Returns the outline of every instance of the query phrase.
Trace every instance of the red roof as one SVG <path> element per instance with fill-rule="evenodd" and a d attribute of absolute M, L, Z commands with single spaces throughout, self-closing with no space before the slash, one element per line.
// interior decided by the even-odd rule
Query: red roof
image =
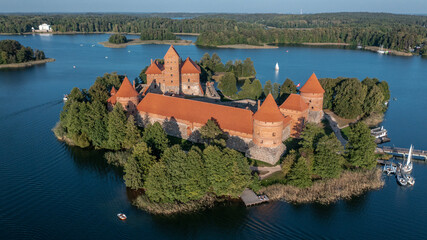
<path fill-rule="evenodd" d="M 114 86 L 113 86 L 110 92 L 110 95 L 114 95 L 117 91 Z"/>
<path fill-rule="evenodd" d="M 117 101 L 116 96 L 117 95 L 114 95 L 110 97 L 107 101 L 107 102 L 112 104 L 115 105 Z"/>
<path fill-rule="evenodd" d="M 307 103 L 305 103 L 301 96 L 297 94 L 290 94 L 290 95 L 280 107 L 280 108 L 285 109 L 287 109 L 299 111 L 304 111 L 308 109 L 309 107 Z"/>
<path fill-rule="evenodd" d="M 173 45 L 172 44 L 166 53 L 165 56 L 166 59 L 166 56 L 171 54 L 174 55 L 176 55 L 179 59 L 179 55 L 178 53 L 175 49 Z"/>
<path fill-rule="evenodd" d="M 187 58 L 183 64 L 181 68 L 181 73 L 195 73 L 200 74 L 201 72 L 200 67 L 196 64 L 194 63 L 190 57 L 187 57 Z"/>
<path fill-rule="evenodd" d="M 113 96 L 120 97 L 125 97 L 123 98 L 130 97 L 137 97 L 138 95 L 138 93 L 134 88 L 130 82 L 127 77 L 125 77 L 119 89 L 115 95 Z"/>
<path fill-rule="evenodd" d="M 268 122 L 279 122 L 284 120 L 284 116 L 283 115 L 280 111 L 272 95 L 270 94 L 269 94 L 261 106 L 258 110 L 254 115 L 254 119 L 259 121 Z"/>
<path fill-rule="evenodd" d="M 158 61 L 153 61 L 147 69 L 145 73 L 146 74 L 162 74 L 163 66 L 160 64 L 156 62 Z"/>
<path fill-rule="evenodd" d="M 214 118 L 218 123 L 221 129 L 230 130 L 250 134 L 252 134 L 253 125 L 252 124 L 252 111 L 244 109 L 226 106 L 210 103 L 174 97 L 151 93 L 148 93 L 141 102 L 137 106 L 138 111 L 143 112 L 161 115 L 161 116 L 172 117 L 176 119 L 188 121 L 194 123 L 205 124 L 209 119 Z"/>
<path fill-rule="evenodd" d="M 303 86 L 301 87 L 300 92 L 307 93 L 323 93 L 325 92 L 317 78 L 315 74 L 313 73 Z"/>

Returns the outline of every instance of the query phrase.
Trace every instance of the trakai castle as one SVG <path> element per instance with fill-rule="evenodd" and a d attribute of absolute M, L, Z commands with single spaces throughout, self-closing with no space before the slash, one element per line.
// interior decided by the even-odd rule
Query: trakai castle
<path fill-rule="evenodd" d="M 129 114 L 135 115 L 139 125 L 143 126 L 148 123 L 160 122 L 167 134 L 197 142 L 201 140 L 199 130 L 210 119 L 214 119 L 222 130 L 228 135 L 227 146 L 247 154 L 245 156 L 273 164 L 277 162 L 286 150 L 283 141 L 290 137 L 298 137 L 306 122 L 320 122 L 323 116 L 323 96 L 324 92 L 314 72 L 300 90 L 300 94 L 291 94 L 282 105 L 278 106 L 270 93 L 262 103 L 258 102 L 258 106 L 256 111 L 201 101 L 192 100 L 183 98 L 182 95 L 196 95 L 203 96 L 203 90 L 200 81 L 200 68 L 189 57 L 182 63 L 176 50 L 171 46 L 164 58 L 164 64 L 152 61 L 146 72 L 147 76 L 147 84 L 140 94 L 126 77 L 118 91 L 113 88 L 108 102 L 111 107 L 120 102 Z M 180 97 L 167 96 L 168 93 L 181 95 Z"/>

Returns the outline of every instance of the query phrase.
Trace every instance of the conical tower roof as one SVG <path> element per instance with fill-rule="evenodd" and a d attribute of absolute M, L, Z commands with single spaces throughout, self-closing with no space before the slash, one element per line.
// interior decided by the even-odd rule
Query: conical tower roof
<path fill-rule="evenodd" d="M 305 93 L 323 93 L 325 92 L 320 83 L 314 72 L 302 87 L 301 86 L 300 92 Z"/>
<path fill-rule="evenodd" d="M 270 94 L 269 94 L 261 106 L 258 110 L 253 116 L 254 119 L 259 121 L 268 122 L 280 122 L 284 120 L 284 117 L 280 111 L 272 95 Z"/>
<path fill-rule="evenodd" d="M 110 95 L 113 95 L 117 93 L 117 91 L 114 86 L 113 86 L 110 92 Z"/>
<path fill-rule="evenodd" d="M 117 97 L 125 97 L 123 98 L 130 97 L 137 97 L 138 95 L 137 91 L 134 88 L 127 77 L 125 77 L 119 89 L 115 95 Z"/>

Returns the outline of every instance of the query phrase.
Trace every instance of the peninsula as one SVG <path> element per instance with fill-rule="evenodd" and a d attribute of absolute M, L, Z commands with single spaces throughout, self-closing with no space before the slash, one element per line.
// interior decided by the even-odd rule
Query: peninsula
<path fill-rule="evenodd" d="M 55 59 L 50 58 L 46 58 L 44 52 L 36 49 L 35 51 L 30 47 L 25 47 L 21 45 L 18 41 L 12 40 L 2 40 L 0 43 L 0 69 L 11 68 L 20 68 L 29 67 L 35 65 L 42 64 L 55 61 Z"/>

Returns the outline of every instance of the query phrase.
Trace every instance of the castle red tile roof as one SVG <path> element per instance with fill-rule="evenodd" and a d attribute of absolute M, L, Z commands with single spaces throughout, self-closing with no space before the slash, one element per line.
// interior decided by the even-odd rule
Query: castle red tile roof
<path fill-rule="evenodd" d="M 110 92 L 110 95 L 112 95 L 116 94 L 117 91 L 114 86 L 113 86 Z"/>
<path fill-rule="evenodd" d="M 193 73 L 200 74 L 201 72 L 201 70 L 199 66 L 195 63 L 194 63 L 190 57 L 187 57 L 187 58 L 183 64 L 181 68 L 181 73 Z"/>
<path fill-rule="evenodd" d="M 314 73 L 313 73 L 303 86 L 301 87 L 300 92 L 307 93 L 323 93 L 325 92 L 320 83 L 318 79 Z"/>
<path fill-rule="evenodd" d="M 284 120 L 284 116 L 283 115 L 280 111 L 272 95 L 270 94 L 269 94 L 261 106 L 258 110 L 253 116 L 255 120 L 266 122 L 279 122 Z"/>
<path fill-rule="evenodd" d="M 304 111 L 308 109 L 309 107 L 307 103 L 305 103 L 301 96 L 297 94 L 290 94 L 283 104 L 279 107 L 282 109 L 287 109 L 299 111 Z"/>
<path fill-rule="evenodd" d="M 136 97 L 138 96 L 138 92 L 135 89 L 130 82 L 127 77 L 125 77 L 119 89 L 115 95 L 113 96 L 126 98 L 131 97 Z"/>
<path fill-rule="evenodd" d="M 164 69 L 162 65 L 161 64 L 156 61 L 158 60 L 154 61 L 153 61 L 147 69 L 145 73 L 146 74 L 162 74 L 162 70 Z"/>
<path fill-rule="evenodd" d="M 148 93 L 141 102 L 137 106 L 138 111 L 142 112 L 155 114 L 180 120 L 188 121 L 194 123 L 205 124 L 209 119 L 214 118 L 218 123 L 221 129 L 230 130 L 250 134 L 252 134 L 253 125 L 252 122 L 252 111 L 244 109 L 197 101 L 151 93 Z"/>
<path fill-rule="evenodd" d="M 115 105 L 117 101 L 116 96 L 117 95 L 112 95 L 107 101 L 107 102 L 113 104 L 111 105 Z"/>
<path fill-rule="evenodd" d="M 166 53 L 165 56 L 166 59 L 166 56 L 170 54 L 178 56 L 179 59 L 179 55 L 178 53 L 172 44 Z"/>

